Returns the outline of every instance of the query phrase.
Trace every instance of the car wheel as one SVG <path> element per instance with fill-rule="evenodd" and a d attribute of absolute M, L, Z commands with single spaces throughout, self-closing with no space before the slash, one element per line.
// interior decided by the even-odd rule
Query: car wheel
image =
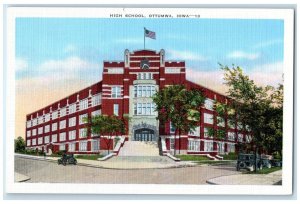
<path fill-rule="evenodd" d="M 77 165 L 77 160 L 74 159 L 74 165 Z"/>
<path fill-rule="evenodd" d="M 248 168 L 250 172 L 253 172 L 254 170 L 254 165 L 250 166 Z"/>
<path fill-rule="evenodd" d="M 238 166 L 239 169 L 245 168 L 246 166 L 247 165 L 243 162 L 240 162 Z"/>

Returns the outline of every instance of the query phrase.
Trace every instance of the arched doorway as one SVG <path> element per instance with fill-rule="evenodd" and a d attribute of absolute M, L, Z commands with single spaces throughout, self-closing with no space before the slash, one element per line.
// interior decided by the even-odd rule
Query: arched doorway
<path fill-rule="evenodd" d="M 142 129 L 138 129 L 134 131 L 134 140 L 137 141 L 156 141 L 156 137 L 154 131 L 154 130 L 147 128 L 140 128 Z"/>

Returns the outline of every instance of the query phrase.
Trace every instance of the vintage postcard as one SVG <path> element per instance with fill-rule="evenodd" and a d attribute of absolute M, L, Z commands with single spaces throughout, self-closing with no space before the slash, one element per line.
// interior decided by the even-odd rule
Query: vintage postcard
<path fill-rule="evenodd" d="M 287 195 L 292 193 L 293 165 L 293 66 L 294 13 L 293 9 L 232 9 L 168 8 L 133 8 L 9 7 L 7 11 L 7 79 L 6 88 L 10 93 L 7 98 L 7 111 L 6 118 L 6 192 L 15 193 L 160 194 Z"/>

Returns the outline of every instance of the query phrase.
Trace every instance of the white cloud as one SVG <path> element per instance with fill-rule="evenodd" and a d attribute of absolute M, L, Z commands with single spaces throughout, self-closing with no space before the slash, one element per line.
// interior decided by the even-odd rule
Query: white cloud
<path fill-rule="evenodd" d="M 278 44 L 279 44 L 283 42 L 281 39 L 275 39 L 267 41 L 266 41 L 255 44 L 253 47 L 255 49 L 263 48 Z"/>
<path fill-rule="evenodd" d="M 186 68 L 186 75 L 187 79 L 191 81 L 201 85 L 207 88 L 218 92 L 222 94 L 226 94 L 227 88 L 223 83 L 223 73 L 221 70 L 209 71 L 201 71 L 195 70 L 191 68 Z"/>
<path fill-rule="evenodd" d="M 267 85 L 276 86 L 279 84 L 277 83 L 282 83 L 283 77 L 282 79 L 283 71 L 283 62 L 277 62 L 273 63 L 270 63 L 261 65 L 257 65 L 257 66 L 250 69 L 252 71 L 245 74 L 249 75 L 250 79 L 254 80 L 255 83 L 259 85 L 265 86 Z"/>
<path fill-rule="evenodd" d="M 67 71 L 71 71 L 85 69 L 93 69 L 96 67 L 98 67 L 98 64 L 92 63 L 88 61 L 82 59 L 76 56 L 72 56 L 61 60 L 50 60 L 46 61 L 39 66 L 39 69 L 45 71 L 62 71 L 60 70 Z"/>
<path fill-rule="evenodd" d="M 15 63 L 15 71 L 22 71 L 28 68 L 28 61 L 26 59 L 22 58 L 16 58 Z"/>
<path fill-rule="evenodd" d="M 167 51 L 168 52 L 166 53 L 171 55 L 167 58 L 174 59 L 181 59 L 186 60 L 203 61 L 207 61 L 208 59 L 207 57 L 203 56 L 203 55 L 188 51 L 183 51 L 173 50 L 171 49 Z"/>
<path fill-rule="evenodd" d="M 259 58 L 260 56 L 260 54 L 258 53 L 249 53 L 242 51 L 234 51 L 230 53 L 227 56 L 227 58 L 240 59 L 254 60 Z"/>
<path fill-rule="evenodd" d="M 69 83 L 85 83 L 86 81 L 95 82 L 100 80 L 101 78 L 102 67 L 99 64 L 85 60 L 75 56 L 74 56 L 59 60 L 48 60 L 39 65 L 35 70 L 37 70 L 35 73 L 17 81 L 25 80 L 25 85 L 20 84 L 17 88 L 23 89 L 23 88 L 34 87 L 40 86 L 51 87 L 55 89 L 58 87 L 70 86 Z"/>
<path fill-rule="evenodd" d="M 247 69 L 251 71 L 245 71 L 245 74 L 249 76 L 250 79 L 254 81 L 254 83 L 260 86 L 265 86 L 269 85 L 277 87 L 278 83 L 282 83 L 283 66 L 283 62 L 277 62 L 273 63 L 266 64 L 260 65 Z M 187 79 L 191 81 L 213 90 L 223 94 L 225 94 L 228 89 L 226 85 L 222 84 L 224 83 L 223 77 L 225 73 L 221 70 L 207 71 L 200 71 L 190 68 L 186 68 L 186 75 Z"/>

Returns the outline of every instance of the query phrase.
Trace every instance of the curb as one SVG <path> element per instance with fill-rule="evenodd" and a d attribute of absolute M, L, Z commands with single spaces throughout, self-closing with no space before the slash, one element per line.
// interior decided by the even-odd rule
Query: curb
<path fill-rule="evenodd" d="M 27 181 L 31 179 L 29 176 L 16 172 L 14 172 L 14 182 L 23 182 Z"/>
<path fill-rule="evenodd" d="M 154 169 L 168 169 L 177 168 L 194 167 L 198 165 L 186 164 L 185 164 L 177 166 L 159 167 L 141 168 L 118 168 L 108 167 L 97 165 L 81 163 L 78 162 L 77 165 L 80 166 L 84 166 L 94 168 L 110 169 L 121 170 L 137 170 Z M 27 155 L 23 155 L 17 154 L 19 155 L 14 155 L 21 158 L 35 160 L 45 161 L 48 162 L 57 163 L 57 161 L 52 159 L 42 158 L 40 158 L 29 155 L 31 157 L 26 157 Z"/>

